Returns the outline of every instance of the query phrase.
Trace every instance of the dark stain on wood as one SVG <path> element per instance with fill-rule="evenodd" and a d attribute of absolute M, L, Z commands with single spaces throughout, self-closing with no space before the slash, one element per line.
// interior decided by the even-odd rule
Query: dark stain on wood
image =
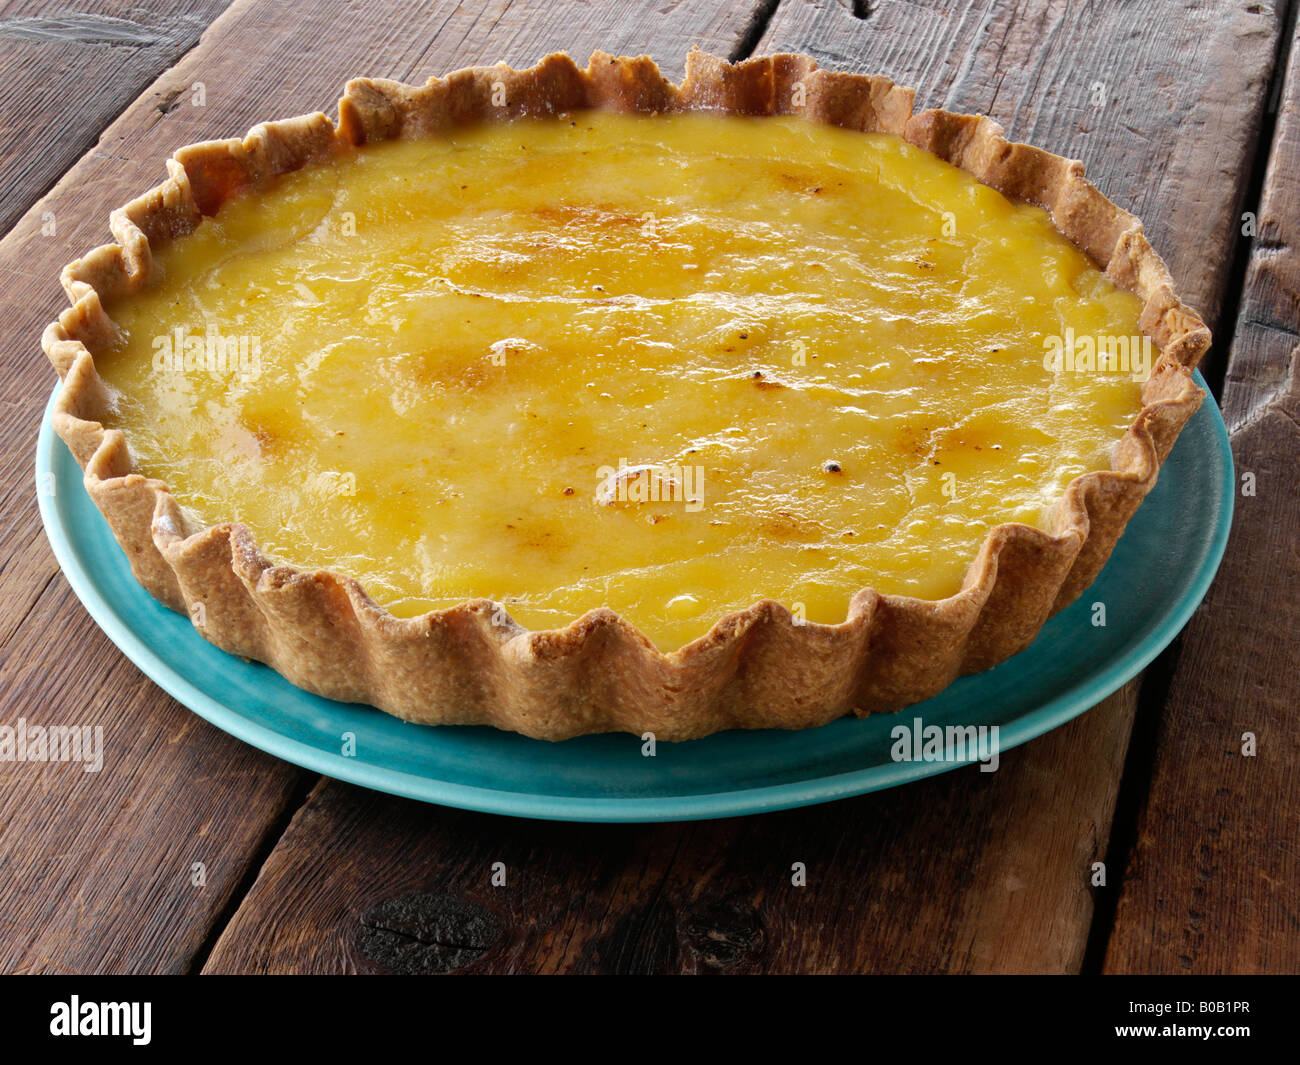
<path fill-rule="evenodd" d="M 678 923 L 680 938 L 684 950 L 694 961 L 700 970 L 708 972 L 728 972 L 743 964 L 752 967 L 760 959 L 765 943 L 765 924 L 758 911 L 742 896 L 732 896 L 719 900 L 702 899 L 680 916 Z"/>
<path fill-rule="evenodd" d="M 361 917 L 355 941 L 358 955 L 382 972 L 403 975 L 439 974 L 463 968 L 488 954 L 504 937 L 505 923 L 498 915 L 484 906 L 452 894 L 412 893 L 387 900 L 367 910 Z"/>
<path fill-rule="evenodd" d="M 178 103 L 188 90 L 184 87 L 166 91 L 157 105 L 158 111 L 164 115 L 169 114 L 178 104 Z"/>

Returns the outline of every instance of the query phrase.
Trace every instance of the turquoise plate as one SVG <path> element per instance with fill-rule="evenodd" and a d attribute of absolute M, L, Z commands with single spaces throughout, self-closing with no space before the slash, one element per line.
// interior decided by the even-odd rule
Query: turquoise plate
<path fill-rule="evenodd" d="M 83 488 L 81 470 L 52 429 L 48 407 L 39 436 L 36 465 L 39 507 L 55 555 L 71 587 L 109 638 L 160 687 L 218 728 L 276 756 L 328 776 L 390 793 L 461 808 L 534 818 L 629 822 L 712 818 L 783 809 L 848 797 L 952 769 L 963 761 L 893 761 L 890 728 L 919 717 L 926 724 L 998 725 L 1001 751 L 1022 743 L 1082 714 L 1134 676 L 1173 640 L 1204 596 L 1221 559 L 1231 521 L 1234 475 L 1226 429 L 1214 401 L 1209 398 L 1181 434 L 1156 487 L 1135 516 L 1102 574 L 1080 600 L 1048 622 L 1030 648 L 991 671 L 959 680 L 935 698 L 896 715 L 844 720 L 806 731 L 729 732 L 679 744 L 659 743 L 655 757 L 643 757 L 638 737 L 608 734 L 551 744 L 483 727 L 425 727 L 407 724 L 372 708 L 329 701 L 297 689 L 268 667 L 232 657 L 204 641 L 185 618 L 159 605 L 134 581 L 122 551 Z M 1105 603 L 1106 626 L 1093 626 L 1093 602 Z M 355 756 L 343 755 L 343 733 L 355 734 Z"/>

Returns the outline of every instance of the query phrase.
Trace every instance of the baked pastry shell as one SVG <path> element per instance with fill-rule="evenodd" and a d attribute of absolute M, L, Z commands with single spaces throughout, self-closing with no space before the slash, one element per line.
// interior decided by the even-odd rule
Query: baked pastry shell
<path fill-rule="evenodd" d="M 62 379 L 52 423 L 83 469 L 85 486 L 125 552 L 137 580 L 160 602 L 189 616 L 205 638 L 230 653 L 268 663 L 297 686 L 330 698 L 370 704 L 413 723 L 489 725 L 548 740 L 616 730 L 680 741 L 732 728 L 807 728 L 844 716 L 895 710 L 933 696 L 962 674 L 988 669 L 1028 646 L 1050 615 L 1072 602 L 1095 578 L 1204 394 L 1190 373 L 1211 343 L 1205 323 L 1176 297 L 1169 271 L 1145 238 L 1140 220 L 1109 201 L 1085 178 L 1083 163 L 1009 140 L 991 118 L 933 110 L 913 113 L 914 93 L 883 77 L 823 71 L 810 56 L 774 55 L 736 64 L 693 50 L 680 86 L 668 81 L 650 59 L 593 54 L 585 70 L 558 53 L 523 71 L 502 65 L 461 70 L 419 86 L 366 78 L 347 83 L 336 123 L 319 113 L 257 125 L 244 138 L 189 145 L 167 160 L 168 180 L 110 214 L 114 240 L 64 267 L 61 280 L 71 305 L 43 334 L 43 348 Z M 114 400 L 93 361 L 118 335 L 103 307 L 151 285 L 154 250 L 192 231 L 232 195 L 304 166 L 324 164 L 357 146 L 390 139 L 431 137 L 469 123 L 589 109 L 650 113 L 695 110 L 751 115 L 793 114 L 856 131 L 894 133 L 1010 197 L 1045 207 L 1059 231 L 1091 257 L 1114 283 L 1142 299 L 1139 327 L 1161 351 L 1142 393 L 1143 408 L 1112 450 L 1112 468 L 1074 478 L 1050 514 L 1049 531 L 1007 522 L 987 533 L 956 595 L 935 601 L 860 590 L 839 625 L 802 622 L 770 599 L 721 617 L 706 636 L 663 654 L 636 627 L 610 609 L 594 609 L 563 628 L 532 632 L 513 622 L 498 604 L 482 598 L 403 620 L 382 609 L 349 575 L 288 565 L 263 553 L 244 524 L 198 525 L 163 484 L 138 472 L 122 431 L 103 427 Z"/>

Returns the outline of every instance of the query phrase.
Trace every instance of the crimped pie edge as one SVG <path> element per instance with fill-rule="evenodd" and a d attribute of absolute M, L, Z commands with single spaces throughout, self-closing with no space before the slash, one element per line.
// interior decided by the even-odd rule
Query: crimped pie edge
<path fill-rule="evenodd" d="M 824 71 L 808 56 L 778 55 L 733 63 L 692 50 L 680 88 L 667 81 L 650 58 L 617 58 L 597 51 L 584 71 L 562 53 L 521 71 L 502 65 L 462 69 L 418 87 L 372 78 L 348 82 L 336 125 L 319 113 L 254 126 L 245 138 L 186 145 L 167 160 L 169 179 L 111 214 L 115 240 L 64 267 L 61 279 L 72 306 L 43 332 L 43 348 L 64 382 L 54 404 L 53 425 L 84 470 L 86 489 L 107 520 L 141 584 L 166 606 L 189 615 L 205 638 L 233 654 L 266 662 L 299 687 L 334 699 L 369 703 L 406 720 L 429 724 L 486 724 L 551 741 L 594 732 L 624 731 L 680 741 L 731 728 L 805 728 L 846 715 L 898 709 L 936 694 L 961 674 L 987 669 L 1027 646 L 1050 615 L 1075 599 L 1095 578 L 1203 394 L 1190 375 L 1211 341 L 1201 318 L 1177 299 L 1167 267 L 1145 239 L 1140 221 L 1105 198 L 1084 176 L 1083 164 L 1007 139 L 991 118 L 933 110 L 912 114 L 914 93 L 883 77 Z M 372 140 L 427 136 L 466 122 L 580 110 L 590 107 L 649 112 L 700 109 L 752 115 L 791 113 L 851 129 L 894 133 L 1010 196 L 1046 207 L 1059 230 L 1145 303 L 1138 324 L 1162 352 L 1143 391 L 1144 407 L 1114 449 L 1111 469 L 1076 476 L 1055 508 L 1054 534 L 1012 522 L 993 527 L 970 564 L 961 592 L 938 602 L 859 590 L 842 624 L 797 623 L 786 608 L 770 599 L 722 617 L 706 635 L 666 655 L 612 609 L 594 609 L 562 629 L 528 631 L 503 616 L 496 603 L 483 599 L 399 620 L 372 601 L 357 580 L 325 569 L 306 570 L 267 558 L 242 524 L 194 528 L 163 482 L 136 473 L 122 432 L 101 426 L 111 400 L 92 357 L 115 333 L 101 303 L 141 290 L 150 281 L 151 247 L 191 231 L 235 191 Z"/>

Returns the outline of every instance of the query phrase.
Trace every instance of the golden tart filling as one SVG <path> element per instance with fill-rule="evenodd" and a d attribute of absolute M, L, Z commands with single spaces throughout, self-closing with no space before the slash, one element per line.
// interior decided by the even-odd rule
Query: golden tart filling
<path fill-rule="evenodd" d="M 1049 511 L 1079 473 L 1110 468 L 1110 451 L 1139 413 L 1152 350 L 1138 335 L 1139 297 L 1116 288 L 1039 208 L 1018 203 L 897 136 L 849 131 L 798 118 L 686 113 L 652 116 L 583 111 L 561 117 L 478 124 L 431 137 L 350 148 L 329 166 L 308 166 L 226 201 L 216 215 L 155 252 L 158 283 L 106 307 L 121 340 L 95 362 L 115 397 L 106 426 L 123 430 L 140 472 L 162 479 L 198 523 L 243 522 L 266 553 L 302 567 L 327 567 L 356 577 L 375 600 L 400 617 L 492 597 L 526 628 L 560 628 L 595 607 L 611 607 L 668 652 L 704 635 L 723 614 L 774 598 L 808 621 L 840 624 L 860 588 L 936 600 L 956 594 L 986 533 L 1006 521 L 1050 529 Z M 1088 354 L 1111 338 L 1125 357 L 1109 368 Z"/>

